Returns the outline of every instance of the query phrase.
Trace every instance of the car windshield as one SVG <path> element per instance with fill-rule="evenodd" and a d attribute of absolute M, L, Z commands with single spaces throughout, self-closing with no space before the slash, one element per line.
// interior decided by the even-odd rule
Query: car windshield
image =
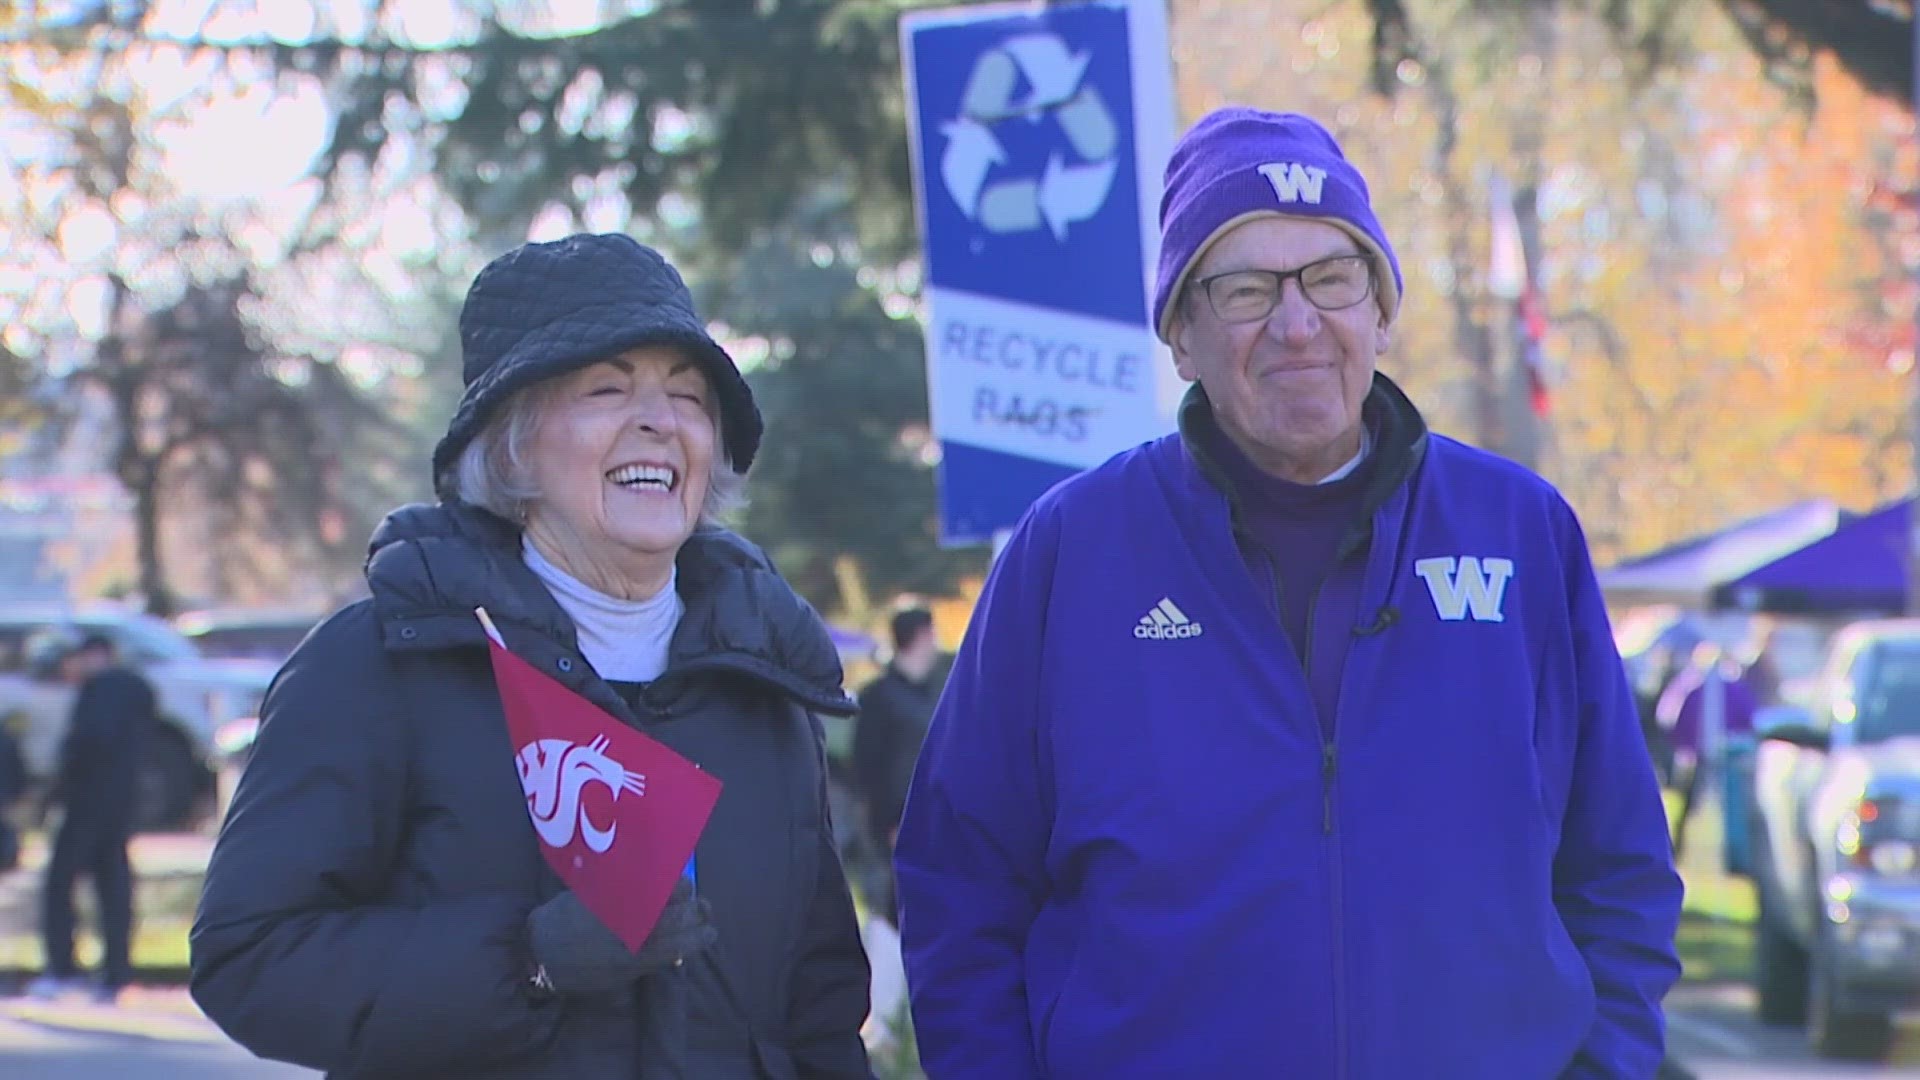
<path fill-rule="evenodd" d="M 1879 742 L 1903 736 L 1920 736 L 1920 639 L 1883 642 L 1879 648 L 1867 678 L 1856 690 L 1855 719 L 1858 742 L 1865 743 Z"/>
<path fill-rule="evenodd" d="M 310 621 L 283 625 L 269 624 L 243 624 L 215 627 L 190 636 L 204 655 L 211 658 L 250 658 L 284 660 L 304 638 L 311 628 Z"/>
<path fill-rule="evenodd" d="M 149 622 L 138 617 L 87 628 L 102 630 L 115 637 L 119 647 L 127 659 L 137 661 L 172 661 L 201 659 L 201 654 L 190 641 L 163 623 Z"/>

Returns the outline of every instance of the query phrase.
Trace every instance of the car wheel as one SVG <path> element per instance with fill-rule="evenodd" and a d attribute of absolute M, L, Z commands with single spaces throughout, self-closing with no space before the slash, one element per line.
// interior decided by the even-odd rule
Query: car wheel
<path fill-rule="evenodd" d="M 153 739 L 135 781 L 133 817 L 135 831 L 143 832 L 175 831 L 191 828 L 194 815 L 208 789 L 209 777 L 184 740 L 170 728 Z"/>
<path fill-rule="evenodd" d="M 1764 906 L 1755 922 L 1754 979 L 1760 1019 L 1769 1024 L 1799 1026 L 1807 1020 L 1810 972 L 1807 953 L 1769 915 Z"/>
<path fill-rule="evenodd" d="M 1894 1032 L 1892 1017 L 1886 1012 L 1853 1009 L 1844 1005 L 1832 974 L 1826 941 L 1817 944 L 1811 965 L 1812 973 L 1808 1017 L 1808 1037 L 1816 1052 L 1824 1057 L 1869 1060 L 1882 1060 L 1891 1048 Z"/>

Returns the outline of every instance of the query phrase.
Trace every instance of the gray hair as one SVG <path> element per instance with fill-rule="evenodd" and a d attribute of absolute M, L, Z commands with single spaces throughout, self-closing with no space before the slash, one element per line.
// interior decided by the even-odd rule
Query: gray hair
<path fill-rule="evenodd" d="M 559 380 L 549 380 L 513 393 L 456 459 L 451 473 L 456 497 L 515 522 L 524 522 L 527 510 L 540 494 L 526 465 L 526 451 L 559 388 Z M 711 468 L 701 516 L 702 524 L 721 524 L 720 519 L 745 505 L 745 476 L 734 470 L 726 448 L 717 407 L 709 409 L 715 428 Z"/>

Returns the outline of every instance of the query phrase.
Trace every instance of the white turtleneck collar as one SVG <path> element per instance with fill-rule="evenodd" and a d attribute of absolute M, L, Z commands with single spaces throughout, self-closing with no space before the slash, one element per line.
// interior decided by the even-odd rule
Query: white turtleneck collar
<path fill-rule="evenodd" d="M 589 587 L 551 562 L 523 535 L 523 561 L 541 580 L 575 624 L 580 653 L 604 680 L 627 682 L 651 682 L 666 669 L 670 641 L 686 608 L 677 591 L 677 569 L 671 573 L 664 587 L 652 597 L 636 601 L 610 596 Z"/>
<path fill-rule="evenodd" d="M 1317 483 L 1319 485 L 1331 484 L 1347 477 L 1357 470 L 1371 452 L 1373 441 L 1371 430 L 1363 424 L 1362 428 L 1363 438 L 1361 447 L 1353 458 Z"/>

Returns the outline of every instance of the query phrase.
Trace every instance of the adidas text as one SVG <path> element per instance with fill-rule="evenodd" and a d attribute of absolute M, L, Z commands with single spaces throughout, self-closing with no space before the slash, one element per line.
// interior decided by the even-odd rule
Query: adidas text
<path fill-rule="evenodd" d="M 1134 636 L 1144 639 L 1173 639 L 1190 638 L 1200 636 L 1203 632 L 1201 624 L 1189 622 L 1181 625 L 1171 626 L 1149 625 L 1135 625 Z"/>

